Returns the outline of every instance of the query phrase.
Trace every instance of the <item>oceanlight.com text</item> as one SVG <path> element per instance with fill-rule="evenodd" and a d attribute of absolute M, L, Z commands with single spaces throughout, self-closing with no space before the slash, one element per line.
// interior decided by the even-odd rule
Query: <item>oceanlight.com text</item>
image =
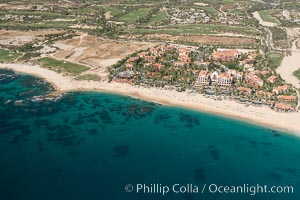
<path fill-rule="evenodd" d="M 138 194 L 157 194 L 166 195 L 170 193 L 181 194 L 185 193 L 194 194 L 203 194 L 207 193 L 216 194 L 247 194 L 251 196 L 258 194 L 294 194 L 294 186 L 272 186 L 256 184 L 256 185 L 243 184 L 241 185 L 229 185 L 207 184 L 200 185 L 190 184 L 175 184 L 171 185 L 157 184 L 148 184 L 142 183 L 144 184 L 134 184 L 136 185 L 128 184 L 125 187 L 125 192 L 132 192 Z"/>

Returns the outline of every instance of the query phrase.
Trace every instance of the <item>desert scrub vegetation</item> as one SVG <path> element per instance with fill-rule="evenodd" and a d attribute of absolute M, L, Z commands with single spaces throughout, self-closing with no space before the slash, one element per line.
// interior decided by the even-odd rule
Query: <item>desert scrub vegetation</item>
<path fill-rule="evenodd" d="M 0 63 L 9 62 L 11 62 L 17 59 L 21 54 L 18 53 L 14 51 L 4 50 L 6 49 L 0 49 Z"/>
<path fill-rule="evenodd" d="M 90 69 L 89 67 L 69 62 L 56 60 L 52 58 L 46 57 L 44 58 L 42 58 L 38 59 L 39 64 L 43 67 L 57 72 L 60 73 L 64 73 L 69 74 L 75 76 L 80 74 Z"/>
<path fill-rule="evenodd" d="M 296 76 L 300 81 L 300 68 L 294 72 L 293 75 Z"/>
<path fill-rule="evenodd" d="M 85 75 L 80 75 L 75 78 L 75 80 L 77 80 L 81 81 L 86 80 L 91 81 L 89 80 L 94 81 L 101 81 L 101 77 L 97 75 L 93 74 L 83 74 Z"/>
<path fill-rule="evenodd" d="M 267 54 L 267 58 L 269 61 L 270 67 L 274 68 L 278 68 L 276 67 L 280 66 L 281 63 L 283 58 L 284 58 L 284 54 L 280 53 L 269 53 Z"/>

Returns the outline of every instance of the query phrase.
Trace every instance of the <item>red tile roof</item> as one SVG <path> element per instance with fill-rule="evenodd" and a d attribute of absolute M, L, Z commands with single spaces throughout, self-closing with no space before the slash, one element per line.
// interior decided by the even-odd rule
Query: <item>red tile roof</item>
<path fill-rule="evenodd" d="M 247 92 L 249 94 L 253 91 L 249 88 L 243 87 L 238 87 L 237 90 L 240 91 Z"/>
<path fill-rule="evenodd" d="M 273 94 L 269 92 L 264 91 L 260 90 L 262 91 L 259 91 L 258 90 L 257 95 L 264 96 L 273 96 Z"/>
<path fill-rule="evenodd" d="M 275 103 L 275 108 L 281 109 L 284 110 L 291 110 L 292 108 L 293 107 L 287 104 L 281 103 Z"/>
<path fill-rule="evenodd" d="M 284 91 L 288 89 L 288 86 L 278 86 L 278 87 L 273 89 L 273 94 L 275 92 L 276 93 L 282 91 Z"/>
<path fill-rule="evenodd" d="M 239 52 L 237 50 L 233 49 L 230 50 L 218 51 L 213 52 L 213 59 L 215 60 L 219 60 L 226 61 L 235 59 L 239 54 Z"/>
<path fill-rule="evenodd" d="M 266 80 L 269 81 L 270 83 L 274 83 L 277 78 L 277 76 L 273 75 L 271 76 Z"/>
<path fill-rule="evenodd" d="M 296 96 L 285 96 L 281 95 L 277 97 L 279 98 L 278 99 L 286 101 L 296 101 L 297 97 L 296 99 Z"/>
<path fill-rule="evenodd" d="M 131 57 L 126 61 L 130 62 L 134 62 L 139 59 L 136 57 Z"/>
<path fill-rule="evenodd" d="M 155 63 L 156 64 L 152 64 L 154 65 L 152 66 L 158 70 L 160 70 L 165 66 L 159 63 Z"/>

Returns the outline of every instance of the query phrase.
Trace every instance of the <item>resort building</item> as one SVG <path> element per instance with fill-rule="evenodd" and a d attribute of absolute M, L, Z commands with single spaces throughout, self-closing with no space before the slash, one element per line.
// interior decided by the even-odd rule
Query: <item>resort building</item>
<path fill-rule="evenodd" d="M 211 79 L 212 83 L 217 83 L 219 78 L 219 73 L 216 71 L 214 71 L 211 75 Z"/>
<path fill-rule="evenodd" d="M 180 62 L 175 62 L 174 66 L 175 65 L 177 67 L 183 67 L 188 65 L 190 63 L 183 61 L 178 61 Z"/>
<path fill-rule="evenodd" d="M 146 62 L 150 62 L 151 63 L 155 62 L 156 58 L 156 56 L 146 56 L 144 57 L 145 61 Z"/>
<path fill-rule="evenodd" d="M 127 63 L 125 65 L 126 68 L 132 70 L 133 68 L 133 64 Z"/>
<path fill-rule="evenodd" d="M 210 83 L 210 73 L 206 70 L 202 70 L 201 72 L 200 70 L 200 74 L 199 72 L 197 83 L 203 85 L 209 85 Z"/>
<path fill-rule="evenodd" d="M 272 92 L 275 94 L 283 94 L 284 93 L 288 90 L 288 86 L 279 86 L 276 88 L 274 88 Z"/>
<path fill-rule="evenodd" d="M 271 83 L 275 83 L 275 82 L 277 78 L 277 76 L 273 75 L 271 76 L 266 80 Z"/>
<path fill-rule="evenodd" d="M 293 110 L 293 107 L 291 105 L 277 102 L 276 104 L 275 102 L 274 108 L 275 110 L 282 111 L 288 111 Z"/>
<path fill-rule="evenodd" d="M 181 62 L 191 63 L 192 59 L 188 56 L 187 55 L 183 55 L 178 57 L 178 61 Z"/>
<path fill-rule="evenodd" d="M 130 57 L 127 61 L 128 63 L 132 63 L 138 60 L 138 57 Z"/>
<path fill-rule="evenodd" d="M 236 79 L 242 81 L 243 79 L 244 73 L 242 72 L 238 72 L 236 75 Z"/>
<path fill-rule="evenodd" d="M 295 96 L 285 96 L 281 95 L 276 98 L 280 101 L 289 102 L 296 102 L 297 101 L 297 97 Z"/>
<path fill-rule="evenodd" d="M 225 73 L 223 73 L 219 75 L 218 78 L 218 85 L 221 86 L 230 86 L 232 83 L 232 78 L 229 74 Z"/>
<path fill-rule="evenodd" d="M 261 91 L 257 91 L 256 95 L 257 93 L 257 97 L 258 96 L 266 97 L 269 98 L 273 96 L 273 94 L 272 93 L 260 90 Z"/>
<path fill-rule="evenodd" d="M 162 46 L 160 47 L 161 51 L 165 52 L 169 51 L 173 51 L 175 48 L 175 46 L 171 45 L 167 46 L 166 44 L 166 46 Z"/>
<path fill-rule="evenodd" d="M 246 95 L 250 95 L 252 91 L 250 88 L 243 87 L 239 87 L 238 86 L 237 91 L 244 93 Z"/>
<path fill-rule="evenodd" d="M 255 87 L 259 87 L 258 86 L 260 87 L 263 86 L 264 82 L 260 77 L 252 73 L 249 73 L 246 77 L 247 82 L 251 85 Z"/>
<path fill-rule="evenodd" d="M 141 52 L 137 55 L 139 55 L 139 57 L 143 58 L 148 55 L 149 55 L 148 52 Z"/>
<path fill-rule="evenodd" d="M 270 72 L 268 70 L 264 70 L 260 72 L 262 73 L 261 74 L 265 76 L 266 75 Z"/>
<path fill-rule="evenodd" d="M 151 54 L 157 56 L 158 54 L 158 49 L 156 48 L 151 48 L 150 50 Z"/>
<path fill-rule="evenodd" d="M 197 66 L 204 66 L 206 67 L 211 63 L 207 62 L 199 61 L 195 61 L 194 64 Z"/>
<path fill-rule="evenodd" d="M 144 67 L 147 67 L 152 66 L 152 63 L 144 63 Z"/>
<path fill-rule="evenodd" d="M 188 56 L 189 52 L 190 54 L 190 49 L 186 48 L 179 48 L 178 50 L 179 56 Z"/>
<path fill-rule="evenodd" d="M 231 61 L 239 58 L 240 53 L 236 50 L 235 49 L 231 49 L 229 50 L 220 50 L 214 51 L 212 55 L 212 59 L 216 61 Z"/>
<path fill-rule="evenodd" d="M 238 70 L 231 69 L 227 71 L 227 73 L 238 80 L 242 80 L 243 78 L 243 73 L 241 72 L 236 71 Z"/>
<path fill-rule="evenodd" d="M 127 82 L 131 81 L 131 80 L 135 75 L 136 74 L 132 71 L 128 70 L 123 72 L 118 73 L 118 80 L 115 81 L 117 82 Z"/>
<path fill-rule="evenodd" d="M 255 68 L 253 64 L 245 64 L 244 66 L 244 70 L 249 71 L 250 72 L 255 70 Z"/>
<path fill-rule="evenodd" d="M 191 70 L 194 75 L 195 75 L 199 73 L 199 70 Z"/>
<path fill-rule="evenodd" d="M 157 71 L 159 71 L 165 66 L 159 63 L 156 63 L 152 65 Z"/>

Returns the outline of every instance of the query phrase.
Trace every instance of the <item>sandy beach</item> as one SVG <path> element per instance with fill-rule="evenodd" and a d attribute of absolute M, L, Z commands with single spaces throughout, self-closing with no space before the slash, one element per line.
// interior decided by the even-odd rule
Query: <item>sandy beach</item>
<path fill-rule="evenodd" d="M 300 88 L 300 80 L 297 79 L 293 74 L 293 72 L 299 69 L 300 69 L 300 65 L 299 61 L 300 55 L 300 49 L 297 48 L 296 44 L 297 40 L 293 42 L 293 46 L 291 50 L 292 55 L 290 56 L 285 56 L 283 60 L 282 61 L 281 65 L 277 70 L 277 71 L 281 76 L 282 78 L 286 80 L 297 88 Z"/>
<path fill-rule="evenodd" d="M 237 119 L 255 123 L 268 127 L 272 127 L 300 136 L 300 128 L 299 124 L 300 120 L 300 113 L 282 113 L 276 112 L 267 107 L 257 107 L 251 106 L 245 107 L 245 105 L 228 100 L 218 101 L 204 97 L 202 94 L 192 94 L 185 92 L 170 91 L 153 88 L 145 88 L 134 86 L 128 84 L 85 81 L 78 81 L 74 80 L 70 77 L 63 76 L 57 73 L 41 67 L 21 64 L 0 64 L 0 68 L 4 68 L 13 70 L 19 72 L 38 76 L 45 79 L 56 87 L 58 91 L 63 92 L 81 90 L 93 90 L 127 95 L 167 105 L 176 106 L 181 106 L 224 116 L 236 118 Z"/>

